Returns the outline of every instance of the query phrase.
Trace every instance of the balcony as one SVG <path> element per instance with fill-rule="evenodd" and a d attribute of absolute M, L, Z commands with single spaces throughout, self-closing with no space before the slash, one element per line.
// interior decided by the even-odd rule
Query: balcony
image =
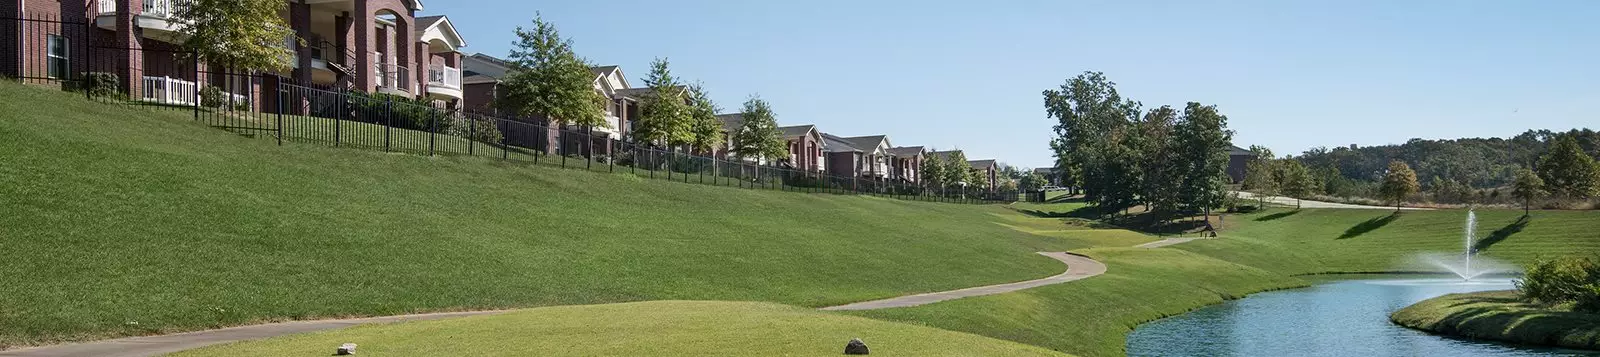
<path fill-rule="evenodd" d="M 175 35 L 179 25 L 169 20 L 178 14 L 179 10 L 188 4 L 192 3 L 192 0 L 142 0 L 141 13 L 134 19 L 139 28 L 147 30 L 155 30 L 151 33 L 147 33 L 145 37 L 171 42 L 178 41 Z M 96 25 L 109 30 L 116 30 L 116 24 L 117 0 L 100 0 L 98 3 Z"/>
<path fill-rule="evenodd" d="M 414 91 L 407 67 L 394 64 L 374 63 L 374 82 L 379 92 L 390 94 L 405 96 L 410 96 Z"/>
<path fill-rule="evenodd" d="M 428 84 L 427 82 L 428 93 L 448 98 L 459 99 L 463 98 L 462 87 L 462 74 L 461 69 L 441 65 L 431 66 L 428 72 Z M 615 124 L 613 120 L 613 128 Z"/>
<path fill-rule="evenodd" d="M 194 105 L 197 94 L 198 87 L 195 82 L 169 77 L 162 77 L 144 76 L 142 81 L 141 100 L 152 103 L 176 105 Z"/>

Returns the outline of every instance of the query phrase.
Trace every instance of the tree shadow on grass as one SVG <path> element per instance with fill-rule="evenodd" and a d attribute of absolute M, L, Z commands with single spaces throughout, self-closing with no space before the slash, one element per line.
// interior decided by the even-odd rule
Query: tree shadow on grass
<path fill-rule="evenodd" d="M 1491 235 L 1480 240 L 1474 244 L 1473 251 L 1482 251 L 1487 249 L 1493 245 L 1505 240 L 1515 234 L 1519 233 L 1531 223 L 1531 218 L 1528 216 L 1522 216 L 1516 221 L 1491 233 Z"/>
<path fill-rule="evenodd" d="M 1345 231 L 1338 239 L 1347 239 L 1356 237 L 1383 227 L 1398 219 L 1400 213 L 1394 212 L 1382 217 L 1374 218 L 1353 226 Z"/>
<path fill-rule="evenodd" d="M 1264 221 L 1270 221 L 1284 218 L 1295 215 L 1301 212 L 1299 209 L 1295 210 L 1277 213 L 1256 218 L 1254 220 L 1259 222 Z"/>
<path fill-rule="evenodd" d="M 1579 336 L 1591 336 L 1600 329 L 1599 314 L 1547 309 L 1525 303 L 1512 294 L 1490 294 L 1486 296 L 1468 296 L 1442 309 L 1447 315 L 1424 328 L 1449 336 L 1473 335 L 1479 338 L 1510 342 L 1584 349 L 1593 349 L 1600 346 L 1600 340 L 1589 338 L 1573 338 Z M 1489 306 L 1465 306 L 1476 304 L 1493 304 Z"/>

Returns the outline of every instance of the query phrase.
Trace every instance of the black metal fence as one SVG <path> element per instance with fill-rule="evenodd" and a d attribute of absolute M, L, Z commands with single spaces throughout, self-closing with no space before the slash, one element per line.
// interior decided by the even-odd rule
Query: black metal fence
<path fill-rule="evenodd" d="M 276 140 L 417 154 L 479 156 L 552 167 L 632 174 L 655 179 L 734 187 L 816 193 L 874 195 L 888 198 L 959 203 L 1010 203 L 1021 198 L 1020 192 L 969 186 L 934 187 L 900 179 L 871 175 L 829 175 L 819 169 L 795 168 L 784 163 L 767 163 L 710 155 L 695 155 L 683 149 L 631 142 L 605 128 L 579 128 L 530 119 L 472 113 L 400 96 L 373 94 L 294 82 L 278 75 L 242 73 L 197 62 L 190 52 L 146 40 L 137 49 L 115 44 L 114 35 L 88 21 L 42 17 L 0 18 L 0 31 L 10 31 L 0 43 L 0 49 L 12 51 L 0 65 L 5 75 L 31 83 L 50 84 L 84 93 L 86 99 L 108 103 L 190 112 L 196 121 L 243 134 Z"/>

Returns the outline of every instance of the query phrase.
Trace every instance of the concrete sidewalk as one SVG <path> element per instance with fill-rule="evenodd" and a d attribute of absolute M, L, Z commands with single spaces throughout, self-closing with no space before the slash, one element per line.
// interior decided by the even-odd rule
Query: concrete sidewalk
<path fill-rule="evenodd" d="M 1107 268 L 1104 264 L 1084 256 L 1061 252 L 1041 252 L 1038 253 L 1058 260 L 1068 265 L 1068 270 L 1061 274 L 1040 279 L 1011 283 L 976 287 L 957 290 L 911 295 L 823 308 L 821 310 L 829 311 L 866 310 L 915 306 L 968 297 L 999 294 L 1048 285 L 1064 283 L 1099 275 L 1105 273 Z"/>

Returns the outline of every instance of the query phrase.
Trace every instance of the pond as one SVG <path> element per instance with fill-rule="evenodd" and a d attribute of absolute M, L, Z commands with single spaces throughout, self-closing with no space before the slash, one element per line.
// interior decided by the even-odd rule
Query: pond
<path fill-rule="evenodd" d="M 1356 279 L 1324 282 L 1308 288 L 1262 293 L 1142 325 L 1128 336 L 1127 351 L 1129 356 L 1440 356 L 1600 356 L 1600 352 L 1563 350 L 1471 341 L 1432 335 L 1394 325 L 1387 319 L 1390 313 L 1419 301 L 1452 293 L 1514 289 L 1510 279 L 1479 279 L 1469 282 L 1428 277 L 1384 275 Z"/>

